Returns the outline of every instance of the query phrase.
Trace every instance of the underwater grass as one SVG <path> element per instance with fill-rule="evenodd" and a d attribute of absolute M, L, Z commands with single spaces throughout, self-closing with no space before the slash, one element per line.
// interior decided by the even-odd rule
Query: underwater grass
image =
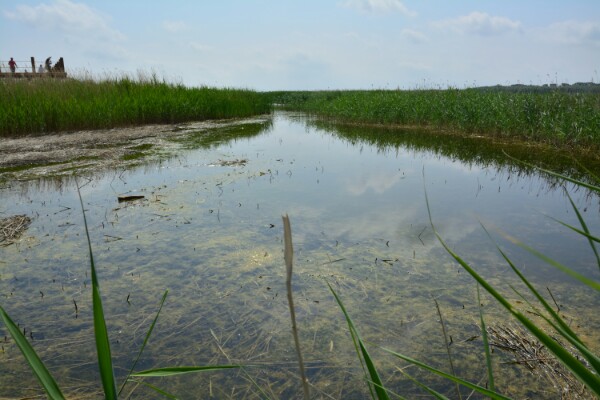
<path fill-rule="evenodd" d="M 437 231 L 434 224 L 426 192 L 425 197 L 431 225 L 433 231 L 438 240 L 449 254 L 490 294 L 511 314 L 526 328 L 576 376 L 593 393 L 600 397 L 600 382 L 598 364 L 599 360 L 597 356 L 587 349 L 580 340 L 569 331 L 562 328 L 563 322 L 560 326 L 550 323 L 562 336 L 577 347 L 591 364 L 594 371 L 590 371 L 585 364 L 575 357 L 560 344 L 539 325 L 529 319 L 509 303 L 507 299 L 503 296 L 481 276 L 474 269 L 449 247 Z M 552 260 L 548 257 L 521 243 L 516 243 L 541 258 L 549 264 L 566 273 L 577 278 L 583 283 L 599 291 L 598 284 L 587 278 L 583 277 L 566 267 Z M 538 293 L 522 274 L 518 273 L 519 276 L 538 299 L 542 296 Z M 502 251 L 503 256 L 516 273 L 516 267 Z M 557 313 L 551 312 L 552 317 L 561 320 Z M 547 303 L 543 301 L 545 308 L 550 308 Z"/>
<path fill-rule="evenodd" d="M 156 77 L 156 75 L 146 76 L 142 74 L 135 78 L 124 75 L 119 77 L 108 77 L 98 80 L 87 78 L 58 80 L 48 79 L 30 80 L 8 80 L 0 83 L 0 136 L 14 136 L 76 130 L 110 128 L 135 125 L 172 123 L 213 119 L 239 118 L 268 113 L 272 110 L 268 97 L 251 90 L 207 87 L 190 88 L 180 84 L 169 83 Z"/>
<path fill-rule="evenodd" d="M 83 216 L 84 225 L 88 247 L 92 282 L 92 290 L 94 331 L 97 353 L 98 363 L 104 392 L 107 399 L 117 399 L 117 392 L 109 340 L 100 293 L 100 287 L 98 281 L 96 272 L 88 227 L 82 197 L 77 185 L 80 203 Z"/>
<path fill-rule="evenodd" d="M 543 93 L 524 93 L 488 90 L 448 88 L 444 90 L 393 90 L 300 92 L 283 92 L 272 94 L 275 102 L 285 109 L 303 111 L 341 122 L 364 124 L 415 126 L 449 129 L 464 133 L 506 137 L 516 137 L 550 143 L 557 146 L 600 147 L 600 93 L 570 93 L 559 91 L 550 91 Z"/>
<path fill-rule="evenodd" d="M 479 286 L 483 287 L 500 305 L 514 317 L 574 375 L 593 394 L 600 399 L 600 358 L 585 345 L 555 310 L 547 302 L 519 270 L 501 248 L 496 244 L 497 249 L 510 267 L 542 305 L 550 316 L 544 315 L 520 293 L 512 288 L 535 311 L 534 315 L 541 317 L 555 333 L 547 333 L 547 328 L 531 320 L 518 310 L 471 266 L 449 247 L 438 232 L 434 224 L 428 197 L 425 189 L 425 199 L 431 227 L 434 234 L 447 253 L 466 271 L 477 281 L 477 297 L 488 378 L 487 387 L 474 384 L 457 376 L 450 362 L 452 373 L 444 372 L 421 361 L 384 347 L 379 347 L 384 351 L 415 366 L 444 378 L 458 385 L 462 385 L 491 399 L 507 399 L 509 398 L 497 392 L 495 387 L 487 332 L 482 310 Z M 346 319 L 359 360 L 365 372 L 372 399 L 388 398 L 388 394 L 381 383 L 381 379 L 368 352 L 366 347 L 341 300 L 328 281 L 326 282 Z M 600 284 L 581 275 L 517 240 L 511 239 L 514 243 L 530 252 L 560 271 L 577 279 L 582 283 L 600 292 Z M 568 197 L 582 227 L 581 230 L 559 221 L 558 222 L 580 235 L 587 238 L 593 252 L 597 256 L 595 243 L 599 240 L 590 234 L 586 224 L 571 198 Z M 427 392 L 437 398 L 447 398 L 424 383 L 415 379 L 399 369 L 401 373 Z M 556 338 L 556 334 L 565 339 L 577 349 L 585 361 L 574 355 Z M 589 187 L 595 187 L 572 179 L 566 179 L 570 182 Z M 436 306 L 442 327 L 444 323 L 437 301 Z M 450 360 L 447 337 L 444 329 L 444 337 Z M 486 228 L 482 225 L 486 234 L 492 239 Z M 457 396 L 461 396 L 457 385 Z"/>
<path fill-rule="evenodd" d="M 139 378 L 152 377 L 167 377 L 199 372 L 240 368 L 241 365 L 181 366 L 156 368 L 132 373 L 146 346 L 161 311 L 168 292 L 167 290 L 162 297 L 158 311 L 148 331 L 138 354 L 119 392 L 117 389 L 109 339 L 100 292 L 100 286 L 98 281 L 83 200 L 76 179 L 76 185 L 82 212 L 89 254 L 92 285 L 92 305 L 94 332 L 97 354 L 97 359 L 105 400 L 116 400 L 127 382 L 133 377 Z M 24 335 L 0 305 L 0 317 L 38 379 L 42 387 L 51 399 L 64 399 L 61 389 Z M 174 398 L 176 397 L 153 385 L 140 381 L 134 380 L 168 397 Z"/>
<path fill-rule="evenodd" d="M 42 386 L 50 399 L 63 399 L 65 398 L 57 383 L 51 375 L 33 348 L 21 331 L 1 306 L 0 307 L 0 315 L 11 336 L 15 341 Z"/>
<path fill-rule="evenodd" d="M 372 398 L 382 399 L 392 397 L 401 397 L 389 392 L 384 386 L 380 375 L 375 367 L 375 363 L 350 316 L 351 312 L 345 308 L 340 298 L 331 285 L 327 282 L 330 290 L 344 315 L 351 334 L 357 355 L 363 367 L 365 375 L 364 381 L 370 388 Z M 593 371 L 589 371 L 583 363 L 570 355 L 568 351 L 550 335 L 544 332 L 540 325 L 530 321 L 528 325 L 523 319 L 515 315 L 530 331 L 568 366 L 582 382 L 586 383 L 591 392 L 598 395 L 598 378 Z M 553 319 L 560 322 L 554 322 L 550 319 L 544 320 L 570 342 L 575 345 L 588 360 L 597 373 L 598 369 L 598 358 L 571 332 L 558 313 L 553 311 L 550 306 L 504 254 L 502 250 L 498 248 L 509 264 L 530 290 L 544 305 Z M 437 375 L 478 392 L 487 397 L 495 399 L 504 399 L 509 398 L 496 392 L 491 382 L 491 366 L 490 355 L 486 353 L 486 359 L 488 366 L 489 387 L 474 384 L 463 379 L 452 373 L 448 373 L 432 367 L 423 362 L 386 348 L 381 348 L 392 355 Z M 226 365 L 222 366 L 188 366 L 157 368 L 130 374 L 129 381 L 137 383 L 170 398 L 177 398 L 156 386 L 136 378 L 166 377 L 180 375 L 189 373 L 222 369 L 241 368 L 237 365 Z M 442 244 L 470 274 L 473 269 L 452 253 L 437 233 L 435 227 L 432 222 L 432 229 Z M 495 297 L 496 290 L 480 276 L 477 282 Z M 437 398 L 447 398 L 420 382 L 416 384 Z M 158 317 L 158 313 L 148 332 L 136 361 L 137 362 L 146 344 Z M 27 346 L 29 345 L 18 329 L 14 327 L 10 331 L 15 340 L 20 336 Z M 481 327 L 484 334 L 485 330 L 483 315 L 480 310 Z M 503 305 L 509 302 L 500 296 L 496 299 Z M 165 293 L 160 303 L 159 314 L 165 300 L 167 293 Z M 2 309 L 2 316 L 9 327 L 11 322 L 6 322 L 8 317 Z M 36 363 L 33 357 L 29 362 L 32 367 Z M 62 393 L 50 398 L 63 398 Z M 507 310 L 514 314 L 516 310 L 511 307 Z M 48 384 L 57 388 L 56 382 Z M 581 370 L 586 370 L 589 375 L 584 374 Z M 427 196 L 426 201 L 431 215 Z M 42 363 L 38 358 L 38 363 L 43 367 Z M 107 395 L 106 398 L 117 398 Z M 288 251 L 290 259 L 292 253 Z M 291 238 L 287 243 L 291 244 Z M 566 325 L 566 329 L 561 326 Z"/>
<path fill-rule="evenodd" d="M 358 331 L 353 322 L 343 303 L 329 282 L 326 282 L 330 290 L 343 313 L 345 317 L 353 342 L 357 355 L 360 361 L 368 383 L 372 399 L 382 399 L 387 400 L 389 397 L 377 370 L 364 342 L 361 338 Z"/>

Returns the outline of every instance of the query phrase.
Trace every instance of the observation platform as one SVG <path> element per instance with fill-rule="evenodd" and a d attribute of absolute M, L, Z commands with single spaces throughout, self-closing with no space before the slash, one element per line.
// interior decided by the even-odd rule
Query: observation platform
<path fill-rule="evenodd" d="M 52 66 L 51 57 L 47 58 L 44 66 L 36 67 L 36 62 L 34 57 L 32 57 L 27 61 L 21 61 L 15 60 L 16 64 L 15 72 L 11 72 L 9 64 L 9 61 L 0 60 L 0 79 L 28 79 L 51 78 L 63 79 L 68 77 L 64 67 L 64 61 L 62 57 Z M 23 65 L 28 65 L 27 67 L 23 67 Z"/>

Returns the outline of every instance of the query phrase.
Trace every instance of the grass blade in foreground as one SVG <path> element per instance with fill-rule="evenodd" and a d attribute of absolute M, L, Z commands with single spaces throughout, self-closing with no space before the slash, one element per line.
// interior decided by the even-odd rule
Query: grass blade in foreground
<path fill-rule="evenodd" d="M 585 276 L 554 260 L 540 252 L 525 244 L 519 240 L 515 238 L 505 234 L 505 238 L 536 256 L 557 269 L 572 277 L 578 280 L 588 286 L 600 292 L 600 283 L 588 278 Z"/>
<path fill-rule="evenodd" d="M 457 383 L 476 391 L 487 396 L 492 399 L 497 400 L 511 400 L 509 398 L 485 388 L 472 383 L 467 381 L 463 379 L 436 369 L 430 366 L 412 358 L 403 355 L 386 348 L 381 347 L 381 349 L 389 353 L 410 363 Z"/>
<path fill-rule="evenodd" d="M 83 202 L 79 188 L 78 182 L 76 180 L 77 189 L 81 206 L 89 251 L 92 282 L 92 291 L 93 311 L 94 329 L 99 367 L 102 382 L 106 399 L 113 400 L 117 399 L 117 393 L 113 367 L 109 340 L 101 301 L 100 290 L 95 268 L 91 243 Z"/>
<path fill-rule="evenodd" d="M 597 238 L 593 239 L 592 238 L 588 227 L 568 192 L 565 191 L 566 193 L 574 211 L 575 211 L 577 217 L 585 233 L 580 233 L 587 237 L 590 245 L 596 257 L 599 269 L 600 269 L 600 256 L 594 242 L 599 240 Z M 569 228 L 579 231 L 572 227 L 571 227 Z M 567 224 L 563 224 L 567 226 Z"/>
<path fill-rule="evenodd" d="M 450 400 L 449 398 L 438 392 L 427 386 L 416 379 L 403 370 L 402 368 L 396 367 L 399 372 L 409 379 L 414 383 L 419 386 L 432 395 L 436 398 L 442 400 Z"/>
<path fill-rule="evenodd" d="M 489 293 L 539 340 L 543 344 L 583 383 L 594 393 L 600 397 L 600 378 L 589 370 L 585 365 L 578 360 L 552 338 L 544 332 L 534 323 L 517 310 L 497 291 L 486 281 L 469 265 L 450 249 L 438 233 L 433 223 L 426 191 L 425 196 L 431 226 L 434 233 L 438 240 L 450 255 Z M 548 258 L 542 255 L 540 256 Z"/>
<path fill-rule="evenodd" d="M 327 282 L 328 285 L 337 302 L 345 316 L 356 350 L 364 370 L 366 365 L 365 375 L 367 375 L 367 371 L 373 384 L 369 383 L 369 387 L 371 391 L 372 397 L 374 397 L 373 390 L 373 386 L 378 399 L 389 399 L 387 391 L 384 387 L 372 360 L 361 338 L 343 304 L 337 294 L 329 283 Z"/>
<path fill-rule="evenodd" d="M 489 343 L 487 334 L 487 330 L 484 319 L 480 295 L 479 285 L 477 285 L 477 295 L 478 305 L 480 317 L 482 336 L 485 353 L 488 376 L 488 381 L 489 387 L 491 391 L 495 391 L 493 374 Z"/>
<path fill-rule="evenodd" d="M 535 296 L 555 322 L 538 312 L 537 308 L 526 299 L 521 293 L 511 286 L 512 290 L 516 293 L 525 301 L 549 324 L 574 346 L 578 349 L 596 371 L 600 373 L 600 360 L 596 355 L 591 352 L 564 320 L 560 317 L 559 313 L 555 312 L 545 299 L 539 293 L 535 288 L 525 277 L 501 248 L 496 244 L 497 249 L 511 268 L 515 273 L 527 287 L 531 293 Z M 482 223 L 482 227 L 490 239 L 493 240 L 486 228 Z"/>
<path fill-rule="evenodd" d="M 40 359 L 31 345 L 24 336 L 20 330 L 1 306 L 0 307 L 0 315 L 12 337 L 28 362 L 43 388 L 47 393 L 50 399 L 64 399 L 64 396 L 56 382 Z"/>
<path fill-rule="evenodd" d="M 444 321 L 439 305 L 436 299 L 434 298 L 436 309 L 439 317 L 442 330 L 443 334 L 445 347 L 448 357 L 450 369 L 453 375 L 456 375 L 452 359 L 450 348 L 450 344 L 448 338 Z M 459 400 L 462 400 L 462 396 L 458 384 L 455 384 L 456 392 Z"/>
<path fill-rule="evenodd" d="M 146 335 L 143 343 L 138 354 L 127 375 L 120 389 L 118 394 L 120 395 L 126 384 L 143 352 L 148 341 L 150 337 L 156 323 L 165 301 L 168 294 L 168 290 L 166 290 L 162 298 L 160 303 L 159 308 L 153 321 Z"/>
<path fill-rule="evenodd" d="M 134 373 L 130 376 L 137 377 L 163 377 L 179 375 L 190 373 L 201 372 L 215 370 L 221 370 L 228 369 L 241 368 L 241 365 L 217 365 L 215 366 L 193 366 L 171 367 L 160 368 L 147 370 Z"/>

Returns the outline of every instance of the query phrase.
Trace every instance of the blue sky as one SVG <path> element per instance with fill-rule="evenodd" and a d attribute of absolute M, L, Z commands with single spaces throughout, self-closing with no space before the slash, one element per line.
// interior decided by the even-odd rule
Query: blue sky
<path fill-rule="evenodd" d="M 587 81 L 600 82 L 600 0 L 547 1 L 535 0 L 330 0 L 257 0 L 171 1 L 135 0 L 43 0 L 13 1 L 0 0 L 0 60 L 26 60 L 64 57 L 68 72 L 81 73 L 86 71 L 96 76 L 144 72 L 153 72 L 171 81 L 193 86 L 241 87 L 262 90 L 364 89 L 383 88 L 458 87 L 516 83 L 535 84 Z"/>

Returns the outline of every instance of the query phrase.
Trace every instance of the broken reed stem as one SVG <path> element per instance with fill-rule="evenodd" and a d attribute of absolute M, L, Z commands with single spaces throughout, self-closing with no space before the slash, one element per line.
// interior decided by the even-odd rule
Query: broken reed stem
<path fill-rule="evenodd" d="M 292 325 L 292 331 L 295 343 L 300 371 L 304 396 L 305 400 L 310 399 L 308 381 L 305 374 L 305 370 L 301 351 L 295 316 L 294 306 L 292 294 L 292 286 L 291 286 L 293 267 L 293 251 L 291 227 L 289 217 L 287 215 L 282 216 L 284 232 L 284 258 L 286 266 L 286 281 L 287 295 Z"/>
<path fill-rule="evenodd" d="M 557 311 L 555 312 L 559 313 L 560 311 L 560 307 L 557 302 L 549 288 L 550 287 L 546 287 L 548 292 L 550 295 L 553 301 L 557 308 Z"/>
<path fill-rule="evenodd" d="M 450 348 L 450 344 L 448 340 L 448 337 L 445 326 L 441 311 L 438 303 L 436 299 L 434 298 L 435 305 L 439 316 L 443 334 L 445 342 L 444 341 L 447 352 L 452 375 L 457 376 L 453 365 L 451 353 Z M 455 382 L 458 398 L 462 400 L 462 397 L 460 391 L 459 385 Z"/>

